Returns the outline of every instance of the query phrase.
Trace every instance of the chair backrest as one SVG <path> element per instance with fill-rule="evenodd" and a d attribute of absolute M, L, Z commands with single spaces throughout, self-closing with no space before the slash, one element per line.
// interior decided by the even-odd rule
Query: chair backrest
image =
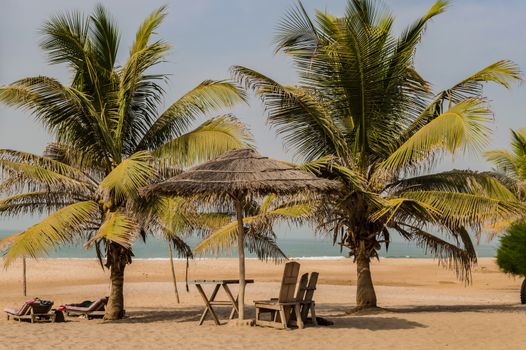
<path fill-rule="evenodd" d="M 36 301 L 30 305 L 32 310 L 32 313 L 35 314 L 44 314 L 49 313 L 53 305 L 53 302 L 48 302 Z"/>
<path fill-rule="evenodd" d="M 23 304 L 23 305 L 18 311 L 16 314 L 19 316 L 22 316 L 30 314 L 31 308 L 31 303 L 34 301 L 28 301 Z"/>
<path fill-rule="evenodd" d="M 295 298 L 294 294 L 296 289 L 296 285 L 299 273 L 300 264 L 296 262 L 289 262 L 285 264 L 285 266 L 280 291 L 278 299 L 279 302 L 293 302 Z"/>
<path fill-rule="evenodd" d="M 295 296 L 296 301 L 303 301 L 305 294 L 307 290 L 308 280 L 309 274 L 307 273 L 305 273 L 301 276 L 300 281 L 296 290 L 296 298 Z"/>
<path fill-rule="evenodd" d="M 310 278 L 308 283 L 303 301 L 307 303 L 312 302 L 313 298 L 314 292 L 316 289 L 317 282 L 319 274 L 318 272 L 313 272 L 310 274 Z"/>

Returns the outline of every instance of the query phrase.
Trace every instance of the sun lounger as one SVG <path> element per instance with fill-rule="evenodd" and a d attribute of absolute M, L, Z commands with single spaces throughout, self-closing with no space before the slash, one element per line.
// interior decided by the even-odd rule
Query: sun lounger
<path fill-rule="evenodd" d="M 88 320 L 92 318 L 100 317 L 104 317 L 105 307 L 109 297 L 104 297 L 92 302 L 84 302 L 80 304 L 68 304 L 64 306 L 64 310 L 68 316 L 85 316 Z"/>
<path fill-rule="evenodd" d="M 43 321 L 49 321 L 53 322 L 55 318 L 55 312 L 51 310 L 53 303 L 52 301 L 47 301 L 36 298 L 35 299 L 27 301 L 23 304 L 21 308 L 17 309 L 13 308 L 8 308 L 4 309 L 7 315 L 7 320 L 11 319 L 20 321 L 24 320 L 28 320 L 32 323 Z"/>
<path fill-rule="evenodd" d="M 278 328 L 287 328 L 293 310 L 296 316 L 298 328 L 303 328 L 303 320 L 301 316 L 301 304 L 295 296 L 296 284 L 299 272 L 300 264 L 296 262 L 290 262 L 285 265 L 284 272 L 281 285 L 279 297 L 268 300 L 255 301 L 256 313 L 256 325 L 273 327 Z M 270 312 L 271 320 L 265 320 L 261 319 L 262 314 L 265 314 Z M 306 278 L 305 274 L 300 281 L 300 284 L 306 284 Z M 297 289 L 299 293 L 301 288 Z"/>

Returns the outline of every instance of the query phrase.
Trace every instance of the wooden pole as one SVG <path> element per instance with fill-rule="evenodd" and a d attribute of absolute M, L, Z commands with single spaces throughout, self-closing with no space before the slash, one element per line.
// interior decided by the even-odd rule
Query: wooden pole
<path fill-rule="evenodd" d="M 173 279 L 174 289 L 176 297 L 176 300 L 179 305 L 180 302 L 179 295 L 177 286 L 176 281 L 175 267 L 174 264 L 172 248 L 169 242 L 169 256 L 171 264 L 171 270 Z"/>
<path fill-rule="evenodd" d="M 26 270 L 26 259 L 24 256 L 22 261 L 23 263 L 23 295 L 26 296 L 27 296 L 27 287 Z"/>
<path fill-rule="evenodd" d="M 246 284 L 245 279 L 245 264 L 244 241 L 244 235 L 243 218 L 242 205 L 240 199 L 235 199 L 235 205 L 238 224 L 238 247 L 239 269 L 239 295 L 238 300 L 239 320 L 244 320 L 244 306 L 245 288 Z"/>

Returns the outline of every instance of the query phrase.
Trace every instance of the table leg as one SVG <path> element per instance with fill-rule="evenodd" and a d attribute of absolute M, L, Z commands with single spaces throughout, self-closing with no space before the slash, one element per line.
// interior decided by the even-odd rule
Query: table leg
<path fill-rule="evenodd" d="M 238 302 L 238 298 L 234 298 L 227 284 L 222 284 L 223 287 L 228 297 L 232 303 L 233 307 L 230 314 L 229 318 L 230 320 L 233 319 L 233 318 L 236 313 L 239 315 Z"/>
<path fill-rule="evenodd" d="M 205 309 L 200 319 L 199 324 L 200 325 L 202 325 L 206 316 L 210 310 L 216 325 L 220 325 L 220 323 L 217 315 L 213 309 L 211 303 L 210 305 L 210 301 L 214 301 L 217 294 L 219 290 L 220 286 L 219 284 L 215 287 L 209 301 L 205 293 L 200 284 L 196 284 L 196 288 L 197 288 L 205 303 Z"/>

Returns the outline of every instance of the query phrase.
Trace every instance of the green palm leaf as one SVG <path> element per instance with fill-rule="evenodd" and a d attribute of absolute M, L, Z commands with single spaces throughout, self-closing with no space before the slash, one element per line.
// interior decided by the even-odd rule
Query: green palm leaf
<path fill-rule="evenodd" d="M 90 238 L 86 244 L 87 249 L 91 247 L 98 241 L 102 239 L 106 241 L 116 243 L 127 249 L 130 249 L 133 243 L 140 234 L 140 225 L 132 218 L 123 213 L 117 212 L 110 212 L 105 214 L 105 219 L 96 233 Z"/>
<path fill-rule="evenodd" d="M 214 110 L 231 107 L 236 103 L 242 101 L 244 97 L 240 91 L 232 84 L 224 81 L 213 81 L 209 80 L 203 82 L 180 98 L 165 111 L 159 117 L 146 133 L 143 138 L 138 144 L 139 148 L 155 149 L 165 143 L 173 139 L 186 133 L 197 117 Z"/>
<path fill-rule="evenodd" d="M 20 233 L 8 243 L 8 248 L 4 256 L 4 266 L 9 266 L 16 258 L 24 256 L 30 256 L 34 258 L 40 255 L 47 255 L 50 249 L 56 248 L 64 244 L 73 242 L 75 240 L 80 238 L 80 234 L 95 224 L 100 221 L 100 213 L 98 204 L 92 201 L 79 201 L 56 211 L 40 222 Z"/>
<path fill-rule="evenodd" d="M 453 106 L 448 110 L 421 128 L 396 150 L 383 162 L 382 167 L 388 171 L 396 171 L 405 167 L 409 168 L 419 164 L 423 161 L 429 161 L 435 151 L 447 151 L 453 154 L 459 149 L 479 151 L 486 145 L 490 131 L 487 124 L 491 119 L 491 115 L 484 101 L 477 99 L 467 99 Z"/>
<path fill-rule="evenodd" d="M 149 152 L 141 151 L 134 154 L 120 163 L 100 182 L 99 189 L 109 196 L 113 195 L 116 201 L 121 201 L 127 198 L 133 198 L 138 197 L 139 189 L 147 185 L 155 175 L 156 171 L 152 164 L 152 157 Z"/>
<path fill-rule="evenodd" d="M 179 168 L 184 168 L 194 164 L 212 159 L 230 150 L 242 148 L 249 146 L 253 143 L 253 139 L 245 125 L 236 118 L 230 115 L 224 115 L 206 121 L 195 129 L 172 140 L 159 147 L 155 152 L 155 156 L 166 162 L 171 166 L 175 166 Z"/>

